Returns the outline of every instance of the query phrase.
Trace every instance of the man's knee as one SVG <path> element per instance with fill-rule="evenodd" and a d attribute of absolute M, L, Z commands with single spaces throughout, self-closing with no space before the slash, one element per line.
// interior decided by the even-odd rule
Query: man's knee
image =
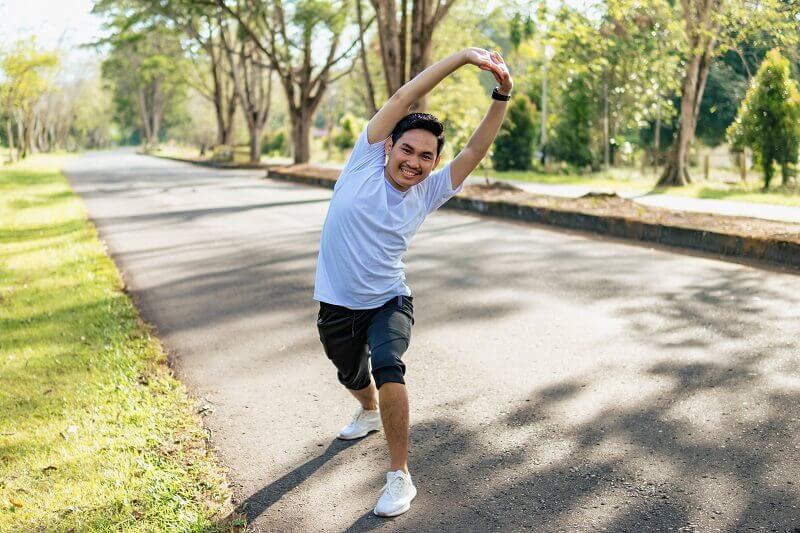
<path fill-rule="evenodd" d="M 404 384 L 405 364 L 402 362 L 401 357 L 408 347 L 408 341 L 402 338 L 389 341 L 372 349 L 371 355 L 372 369 L 372 374 L 378 389 L 385 383 L 392 382 Z"/>

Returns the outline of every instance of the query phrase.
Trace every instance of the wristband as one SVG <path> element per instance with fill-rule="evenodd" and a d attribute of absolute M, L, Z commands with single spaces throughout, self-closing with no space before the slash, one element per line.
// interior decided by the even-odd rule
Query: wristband
<path fill-rule="evenodd" d="M 500 88 L 496 87 L 495 87 L 491 95 L 491 98 L 495 100 L 502 101 L 508 101 L 511 99 L 511 95 L 505 95 L 500 93 L 498 89 Z"/>

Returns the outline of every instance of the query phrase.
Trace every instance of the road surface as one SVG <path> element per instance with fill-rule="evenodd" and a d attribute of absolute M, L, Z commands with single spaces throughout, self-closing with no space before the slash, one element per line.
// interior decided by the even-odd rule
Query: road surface
<path fill-rule="evenodd" d="M 427 220 L 406 257 L 408 280 L 414 293 L 416 322 L 406 359 L 412 422 L 411 472 L 420 493 L 410 512 L 390 521 L 371 514 L 389 464 L 381 432 L 348 444 L 332 438 L 355 408 L 321 349 L 315 328 L 316 306 L 311 297 L 319 234 L 331 191 L 263 179 L 260 171 L 220 171 L 117 151 L 82 156 L 66 170 L 121 270 L 146 320 L 155 325 L 178 373 L 204 411 L 219 457 L 229 469 L 239 511 L 248 516 L 253 531 L 665 531 L 795 530 L 800 524 L 800 276 L 529 225 L 439 210 Z"/>

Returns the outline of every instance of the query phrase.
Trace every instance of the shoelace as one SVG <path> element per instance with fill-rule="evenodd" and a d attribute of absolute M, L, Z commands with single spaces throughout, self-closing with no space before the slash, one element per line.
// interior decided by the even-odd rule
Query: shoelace
<path fill-rule="evenodd" d="M 357 423 L 360 418 L 364 413 L 364 409 L 359 407 L 353 416 L 353 417 L 350 424 L 353 425 Z"/>
<path fill-rule="evenodd" d="M 403 477 L 398 475 L 384 485 L 381 492 L 386 491 L 394 498 L 397 498 L 400 494 L 405 481 Z"/>

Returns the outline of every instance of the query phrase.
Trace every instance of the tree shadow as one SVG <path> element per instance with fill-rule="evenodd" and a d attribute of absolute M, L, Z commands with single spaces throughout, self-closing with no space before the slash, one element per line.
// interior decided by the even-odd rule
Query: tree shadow
<path fill-rule="evenodd" d="M 225 518 L 221 519 L 221 523 L 227 523 L 236 518 L 240 517 L 246 519 L 248 523 L 256 519 L 285 495 L 301 484 L 307 481 L 318 470 L 339 453 L 356 444 L 359 440 L 346 441 L 334 439 L 322 453 L 300 465 L 273 482 L 252 494 L 242 502 L 238 503 L 235 509 Z"/>

